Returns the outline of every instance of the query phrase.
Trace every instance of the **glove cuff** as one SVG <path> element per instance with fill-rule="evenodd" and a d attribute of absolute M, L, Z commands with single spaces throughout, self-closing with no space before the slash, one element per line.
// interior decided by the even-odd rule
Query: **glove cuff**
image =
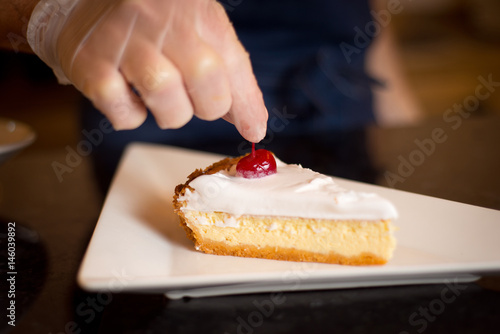
<path fill-rule="evenodd" d="M 58 57 L 56 45 L 60 34 L 70 14 L 79 0 L 42 0 L 35 6 L 28 24 L 27 35 L 27 39 L 30 46 L 36 55 L 50 67 L 51 67 L 60 84 L 69 84 L 71 83 L 62 70 Z"/>

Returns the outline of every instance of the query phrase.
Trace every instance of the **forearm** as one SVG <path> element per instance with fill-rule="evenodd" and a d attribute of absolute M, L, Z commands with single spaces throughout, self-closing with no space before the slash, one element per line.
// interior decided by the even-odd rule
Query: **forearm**
<path fill-rule="evenodd" d="M 28 22 L 34 7 L 35 7 L 39 0 L 0 0 L 0 49 L 9 49 L 18 52 L 32 52 L 32 51 L 26 39 L 26 33 Z"/>

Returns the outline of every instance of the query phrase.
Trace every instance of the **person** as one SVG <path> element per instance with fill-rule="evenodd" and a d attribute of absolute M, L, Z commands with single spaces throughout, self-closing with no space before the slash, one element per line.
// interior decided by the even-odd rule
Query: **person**
<path fill-rule="evenodd" d="M 124 148 L 130 141 L 146 141 L 207 150 L 229 155 L 242 154 L 249 146 L 246 141 L 261 143 L 288 162 L 298 162 L 322 172 L 372 182 L 374 177 L 366 147 L 366 125 L 377 121 L 374 111 L 373 89 L 385 85 L 366 73 L 368 51 L 374 36 L 362 36 L 366 42 L 351 52 L 344 47 L 353 44 L 360 30 L 373 20 L 370 5 L 366 0 L 335 2 L 316 0 L 306 2 L 295 0 L 220 0 L 145 0 L 141 1 L 101 0 L 42 0 L 36 6 L 33 0 L 11 1 L 1 0 L 4 36 L 13 31 L 27 38 L 33 51 L 51 67 L 61 83 L 72 83 L 87 99 L 82 116 L 84 129 L 95 129 L 105 116 L 117 131 L 108 135 L 94 151 L 96 169 L 107 185 Z M 12 39 L 4 40 L 1 45 L 13 47 Z"/>

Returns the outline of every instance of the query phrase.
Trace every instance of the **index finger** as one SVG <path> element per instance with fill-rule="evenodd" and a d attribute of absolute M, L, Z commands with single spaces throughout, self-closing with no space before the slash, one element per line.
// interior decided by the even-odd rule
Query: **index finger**
<path fill-rule="evenodd" d="M 208 5 L 204 22 L 209 29 L 199 29 L 199 33 L 204 40 L 216 50 L 219 50 L 225 64 L 232 98 L 232 104 L 229 112 L 222 118 L 234 124 L 237 129 L 244 138 L 252 142 L 259 142 L 266 136 L 268 114 L 261 91 L 254 76 L 250 60 L 249 55 L 240 42 L 227 16 L 223 7 L 217 2 L 210 2 L 211 6 Z"/>
<path fill-rule="evenodd" d="M 245 50 L 242 48 L 241 52 L 238 56 L 239 60 L 229 68 L 229 78 L 232 96 L 232 104 L 229 112 L 225 119 L 233 123 L 243 137 L 252 142 L 259 142 L 266 136 L 268 113 L 265 106 L 261 90 L 258 86 L 251 67 L 249 57 Z"/>

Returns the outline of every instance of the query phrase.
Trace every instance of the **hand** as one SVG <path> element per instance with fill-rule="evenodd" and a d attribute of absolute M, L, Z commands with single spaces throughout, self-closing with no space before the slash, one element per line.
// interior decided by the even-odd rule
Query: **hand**
<path fill-rule="evenodd" d="M 47 25 L 54 24 L 52 20 L 59 20 L 60 32 L 39 34 L 38 49 L 34 47 L 35 52 L 59 74 L 60 81 L 69 81 L 88 98 L 106 115 L 116 129 L 129 129 L 138 127 L 146 119 L 146 107 L 151 110 L 160 128 L 178 128 L 186 124 L 194 115 L 205 120 L 225 119 L 234 124 L 243 137 L 252 142 L 258 142 L 265 136 L 267 113 L 251 67 L 248 54 L 238 40 L 234 30 L 222 6 L 213 0 L 88 0 L 77 2 L 68 15 L 51 16 Z M 44 23 L 42 19 L 35 20 L 36 8 L 28 32 L 36 31 L 37 21 Z M 53 60 L 43 59 L 54 53 Z"/>

